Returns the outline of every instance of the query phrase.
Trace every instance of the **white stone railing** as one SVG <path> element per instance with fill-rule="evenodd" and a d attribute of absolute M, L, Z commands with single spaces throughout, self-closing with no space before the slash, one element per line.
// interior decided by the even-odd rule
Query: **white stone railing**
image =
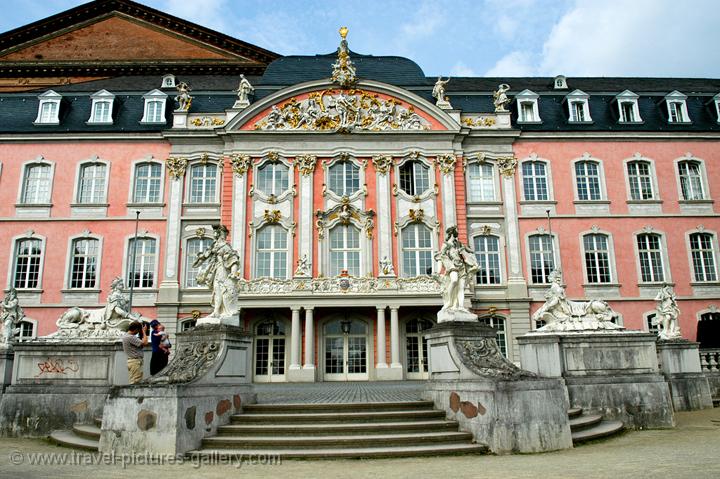
<path fill-rule="evenodd" d="M 720 374 L 720 349 L 702 349 L 699 351 L 702 370 L 705 372 L 709 372 L 716 373 Z"/>
<path fill-rule="evenodd" d="M 420 276 L 409 278 L 390 278 L 356 277 L 351 276 L 328 278 L 296 278 L 284 280 L 265 278 L 250 280 L 241 279 L 236 282 L 237 296 L 262 295 L 272 294 L 277 295 L 309 294 L 314 295 L 331 295 L 341 293 L 370 295 L 391 293 L 412 295 L 423 294 L 442 294 L 440 279 L 436 274 L 432 276 Z"/>

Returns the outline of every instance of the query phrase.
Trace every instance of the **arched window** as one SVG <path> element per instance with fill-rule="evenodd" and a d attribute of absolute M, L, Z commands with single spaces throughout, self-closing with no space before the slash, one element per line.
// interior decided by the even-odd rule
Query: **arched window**
<path fill-rule="evenodd" d="M 105 195 L 107 167 L 104 163 L 90 163 L 82 165 L 80 169 L 77 202 L 83 204 L 93 204 L 102 203 L 106 201 Z"/>
<path fill-rule="evenodd" d="M 420 195 L 430 188 L 429 173 L 428 175 L 429 169 L 426 165 L 419 161 L 407 161 L 399 167 L 399 177 L 400 189 L 409 195 L 413 196 Z"/>
<path fill-rule="evenodd" d="M 642 282 L 661 282 L 665 280 L 663 264 L 662 244 L 660 235 L 656 234 L 641 234 L 636 237 L 639 257 L 639 262 Z"/>
<path fill-rule="evenodd" d="M 575 165 L 577 192 L 579 200 L 600 200 L 602 197 L 599 164 L 593 161 L 577 161 Z"/>
<path fill-rule="evenodd" d="M 263 227 L 257 232 L 255 277 L 267 277 L 279 279 L 285 279 L 287 276 L 287 262 L 288 250 L 287 231 L 279 225 L 268 225 Z"/>
<path fill-rule="evenodd" d="M 654 199 L 653 182 L 651 164 L 646 161 L 632 161 L 627 163 L 627 170 L 630 189 L 630 195 L 632 200 L 649 200 Z"/>
<path fill-rule="evenodd" d="M 495 201 L 495 183 L 493 169 L 493 165 L 486 163 L 471 163 L 468 167 L 469 193 L 469 202 L 478 202 Z"/>
<path fill-rule="evenodd" d="M 499 238 L 495 236 L 478 236 L 474 238 L 474 248 L 476 257 L 478 262 L 479 268 L 476 274 L 476 279 L 478 284 L 500 284 L 501 280 L 500 259 Z"/>
<path fill-rule="evenodd" d="M 162 166 L 158 163 L 150 162 L 144 162 L 136 165 L 135 170 L 133 194 L 133 203 L 157 203 L 161 201 Z"/>
<path fill-rule="evenodd" d="M 217 180 L 217 165 L 208 163 L 206 164 L 197 164 L 192 166 L 190 172 L 190 182 L 189 203 L 212 203 L 216 202 Z"/>
<path fill-rule="evenodd" d="M 553 244 L 553 238 L 548 234 L 537 234 L 529 236 L 528 241 L 530 256 L 531 282 L 535 284 L 543 284 L 550 283 L 549 274 L 556 269 L 555 262 L 555 258 Z"/>
<path fill-rule="evenodd" d="M 690 245 L 693 268 L 694 276 L 694 280 L 698 282 L 710 282 L 717 281 L 717 274 L 713 235 L 709 233 L 694 233 L 690 235 Z"/>
<path fill-rule="evenodd" d="M 359 167 L 350 161 L 341 161 L 332 165 L 329 169 L 328 173 L 329 177 L 328 186 L 332 192 L 340 196 L 351 196 L 360 189 L 360 175 Z"/>
<path fill-rule="evenodd" d="M 21 203 L 26 204 L 43 204 L 50 203 L 50 189 L 52 178 L 52 166 L 48 164 L 36 164 L 26 166 L 23 180 L 23 184 L 21 198 Z"/>
<path fill-rule="evenodd" d="M 331 230 L 329 235 L 330 243 L 330 263 L 329 272 L 330 276 L 337 276 L 345 269 L 351 276 L 360 276 L 360 231 L 352 225 L 338 225 Z"/>
<path fill-rule="evenodd" d="M 129 288 L 131 284 L 135 288 L 151 288 L 154 286 L 155 272 L 157 261 L 157 243 L 155 238 L 137 238 L 137 243 L 134 238 L 129 240 L 127 263 L 127 284 Z M 135 260 L 133 265 L 133 256 Z"/>
<path fill-rule="evenodd" d="M 192 238 L 187 240 L 185 251 L 185 287 L 190 288 L 198 287 L 197 276 L 199 269 L 193 266 L 193 264 L 199 253 L 211 247 L 213 240 L 209 238 Z"/>
<path fill-rule="evenodd" d="M 99 240 L 92 238 L 80 238 L 72 241 L 72 251 L 69 287 L 81 289 L 93 289 L 97 287 L 97 282 L 99 251 Z"/>
<path fill-rule="evenodd" d="M 528 201 L 546 201 L 549 199 L 548 190 L 548 180 L 545 163 L 540 161 L 527 161 L 522 164 L 523 180 L 523 187 L 524 199 Z"/>
<path fill-rule="evenodd" d="M 15 246 L 13 276 L 13 286 L 18 289 L 33 289 L 39 287 L 40 270 L 42 254 L 42 240 L 33 238 L 17 240 Z"/>
<path fill-rule="evenodd" d="M 497 331 L 496 341 L 499 349 L 503 356 L 507 358 L 507 350 L 506 331 L 505 318 L 498 316 L 485 316 L 478 319 L 482 323 L 493 328 Z"/>
<path fill-rule="evenodd" d="M 701 200 L 705 199 L 705 195 L 703 185 L 703 179 L 701 166 L 699 162 L 687 160 L 678 163 L 682 199 L 687 200 Z"/>
<path fill-rule="evenodd" d="M 422 275 L 428 275 L 432 274 L 433 265 L 432 236 L 431 230 L 423 224 L 417 223 L 406 226 L 402 231 L 402 243 L 403 265 L 402 275 L 405 277 L 412 277 Z"/>
<path fill-rule="evenodd" d="M 282 163 L 275 163 L 269 162 L 260 167 L 257 172 L 257 189 L 268 196 L 273 195 L 277 196 L 279 195 L 288 189 L 288 166 Z"/>
<path fill-rule="evenodd" d="M 586 234 L 583 238 L 583 242 L 586 272 L 588 283 L 612 283 L 612 278 L 610 264 L 610 258 L 609 239 L 607 235 L 603 234 Z"/>

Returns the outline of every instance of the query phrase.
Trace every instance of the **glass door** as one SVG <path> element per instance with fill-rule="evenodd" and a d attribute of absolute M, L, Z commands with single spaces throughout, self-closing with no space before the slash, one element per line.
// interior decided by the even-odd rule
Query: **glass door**
<path fill-rule="evenodd" d="M 343 381 L 368 380 L 367 324 L 359 320 L 336 320 L 325 325 L 324 331 L 325 381 Z"/>
<path fill-rule="evenodd" d="M 425 332 L 434 325 L 430 320 L 416 318 L 411 320 L 406 323 L 406 363 L 407 379 L 428 379 L 427 357 L 428 347 Z"/>
<path fill-rule="evenodd" d="M 285 377 L 286 346 L 285 327 L 283 322 L 274 320 L 268 320 L 257 325 L 255 332 L 255 382 L 285 382 Z"/>

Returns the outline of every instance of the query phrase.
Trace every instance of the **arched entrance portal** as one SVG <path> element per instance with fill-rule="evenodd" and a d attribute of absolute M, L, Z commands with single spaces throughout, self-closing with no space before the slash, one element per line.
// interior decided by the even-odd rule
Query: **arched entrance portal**
<path fill-rule="evenodd" d="M 368 379 L 368 324 L 360 319 L 337 319 L 326 323 L 324 327 L 324 378 L 328 381 L 351 381 Z"/>
<path fill-rule="evenodd" d="M 282 321 L 276 320 L 268 320 L 258 323 L 255 329 L 255 382 L 285 382 L 286 358 L 286 344 L 285 325 Z"/>
<path fill-rule="evenodd" d="M 406 322 L 405 331 L 406 341 L 406 367 L 407 379 L 427 379 L 428 375 L 427 361 L 428 351 L 427 340 L 425 336 L 426 332 L 434 325 L 430 320 L 419 318 L 414 318 Z"/>

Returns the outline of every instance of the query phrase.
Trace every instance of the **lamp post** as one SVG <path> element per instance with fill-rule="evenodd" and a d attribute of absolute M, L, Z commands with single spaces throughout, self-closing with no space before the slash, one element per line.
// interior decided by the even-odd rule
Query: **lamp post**
<path fill-rule="evenodd" d="M 129 298 L 128 313 L 132 313 L 133 295 L 135 279 L 135 267 L 137 247 L 138 228 L 139 222 L 140 211 L 136 209 L 135 232 L 133 242 L 133 249 L 131 255 L 132 255 L 130 275 L 130 287 Z"/>

